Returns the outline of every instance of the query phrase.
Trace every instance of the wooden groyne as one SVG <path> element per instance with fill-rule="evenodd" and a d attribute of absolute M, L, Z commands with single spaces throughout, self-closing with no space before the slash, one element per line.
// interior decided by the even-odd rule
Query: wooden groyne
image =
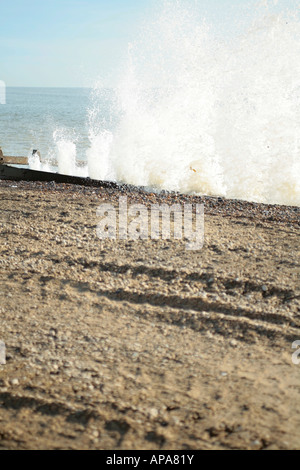
<path fill-rule="evenodd" d="M 49 182 L 75 184 L 84 186 L 107 187 L 117 188 L 118 186 L 116 183 L 107 181 L 93 180 L 93 179 L 75 176 L 66 175 L 55 172 L 49 172 L 25 168 L 23 168 L 29 164 L 28 157 L 16 156 L 5 156 L 1 148 L 0 149 L 0 179 L 16 181 Z M 37 154 L 41 160 L 40 154 L 38 150 L 34 150 L 32 155 Z M 14 165 L 23 165 L 24 167 L 19 167 Z"/>

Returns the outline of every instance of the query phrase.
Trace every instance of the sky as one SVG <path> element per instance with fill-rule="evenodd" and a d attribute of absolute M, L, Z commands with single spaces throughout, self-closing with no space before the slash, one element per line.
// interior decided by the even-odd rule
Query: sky
<path fill-rule="evenodd" d="M 126 54 L 128 44 L 134 40 L 143 21 L 149 17 L 163 0 L 101 0 L 0 0 L 0 78 L 7 86 L 74 87 L 91 86 L 99 76 L 107 86 L 113 83 L 116 72 Z M 241 7 L 249 5 L 249 0 L 180 0 L 196 4 L 200 13 L 210 21 L 215 22 L 228 33 L 231 23 L 232 14 L 243 15 Z M 287 6 L 295 0 L 269 0 L 276 3 L 280 1 Z M 263 4 L 269 1 L 259 0 Z"/>

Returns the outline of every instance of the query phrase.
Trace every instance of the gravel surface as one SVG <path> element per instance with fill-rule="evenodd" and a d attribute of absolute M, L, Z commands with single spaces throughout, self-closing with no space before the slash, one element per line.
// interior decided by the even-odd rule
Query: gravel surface
<path fill-rule="evenodd" d="M 299 255 L 299 208 L 258 204 L 220 198 L 188 196 L 165 192 L 157 194 L 130 187 L 83 187 L 61 184 L 0 181 L 1 214 L 0 301 L 0 339 L 6 343 L 7 363 L 0 366 L 0 449 L 297 449 L 300 441 L 300 365 L 292 363 L 292 343 L 300 338 Z M 117 209 L 120 195 L 128 197 L 128 203 L 161 204 L 205 203 L 205 243 L 200 251 L 188 251 L 184 240 L 99 240 L 96 234 L 97 222 L 96 208 L 103 202 L 109 202 Z"/>

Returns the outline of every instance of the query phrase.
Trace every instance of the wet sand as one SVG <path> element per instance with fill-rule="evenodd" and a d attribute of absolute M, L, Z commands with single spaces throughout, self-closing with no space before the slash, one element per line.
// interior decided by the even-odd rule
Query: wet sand
<path fill-rule="evenodd" d="M 292 342 L 300 339 L 299 254 L 299 208 L 258 204 L 207 197 L 200 198 L 165 193 L 158 195 L 131 188 L 87 188 L 61 184 L 0 181 L 1 214 L 0 301 L 0 339 L 6 343 L 8 364 L 0 366 L 0 449 L 295 449 L 300 447 L 300 366 L 292 363 Z M 205 203 L 205 244 L 200 251 L 186 251 L 184 240 L 99 240 L 96 234 L 97 218 L 96 209 L 104 200 L 118 207 L 119 195 L 127 195 L 129 203 Z"/>

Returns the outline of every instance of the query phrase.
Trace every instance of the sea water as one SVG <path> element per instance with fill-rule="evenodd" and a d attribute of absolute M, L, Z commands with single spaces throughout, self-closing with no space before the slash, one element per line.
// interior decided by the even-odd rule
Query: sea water
<path fill-rule="evenodd" d="M 166 189 L 188 193 L 215 195 L 269 203 L 300 205 L 300 32 L 299 9 L 289 11 L 266 8 L 251 11 L 248 19 L 235 35 L 221 35 L 197 13 L 197 3 L 185 1 L 164 1 L 152 17 L 145 21 L 135 42 L 128 45 L 122 66 L 116 73 L 116 86 L 112 89 L 101 85 L 101 78 L 92 89 L 7 89 L 7 104 L 0 107 L 0 142 L 5 154 L 30 154 L 33 148 L 39 149 L 43 158 L 42 166 L 36 159 L 31 159 L 31 167 L 47 169 L 47 162 L 57 161 L 60 173 L 75 174 L 145 186 L 154 190 Z M 86 167 L 77 168 L 75 159 L 86 161 Z"/>

